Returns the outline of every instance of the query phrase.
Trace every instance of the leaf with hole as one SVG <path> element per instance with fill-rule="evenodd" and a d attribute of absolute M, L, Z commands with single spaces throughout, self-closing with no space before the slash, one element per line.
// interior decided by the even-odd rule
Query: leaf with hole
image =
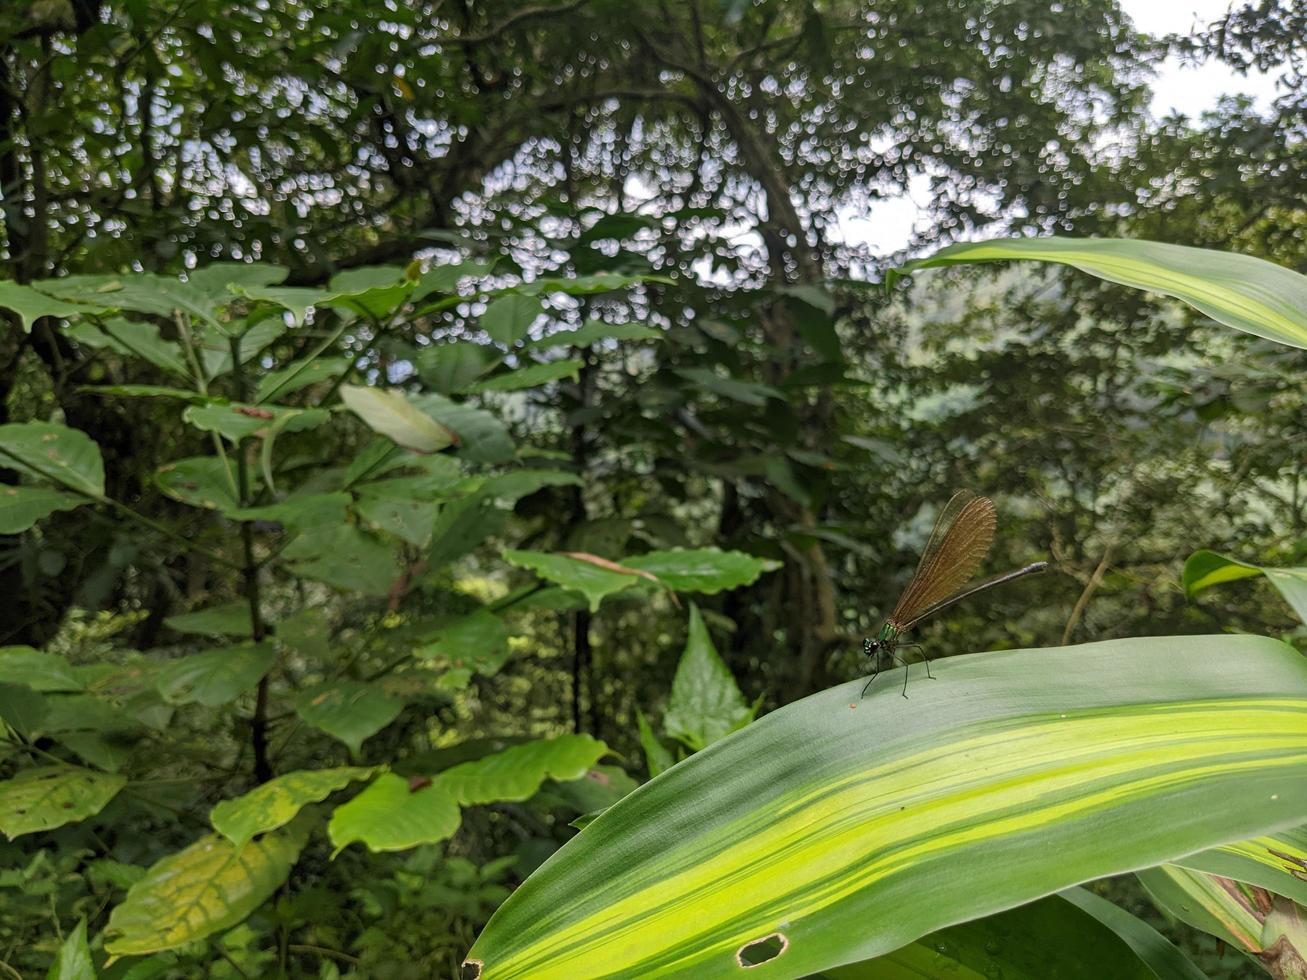
<path fill-rule="evenodd" d="M 933 683 L 920 679 L 904 700 L 892 676 L 862 699 L 860 680 L 840 685 L 781 708 L 675 766 L 612 806 L 563 847 L 498 909 L 469 954 L 484 964 L 484 980 L 678 972 L 704 979 L 738 976 L 737 951 L 778 931 L 789 945 L 777 960 L 754 968 L 758 977 L 795 977 L 881 956 L 934 932 L 1109 874 L 1152 866 L 1236 839 L 1259 836 L 1300 821 L 1307 808 L 1307 661 L 1282 642 L 1248 635 L 1131 638 L 1059 648 L 1001 651 L 939 661 Z"/>
<path fill-rule="evenodd" d="M 22 769 L 11 779 L 0 781 L 0 832 L 12 839 L 22 835 L 50 830 L 71 823 L 81 821 L 98 813 L 113 799 L 126 783 L 124 778 L 114 774 L 61 765 Z"/>
<path fill-rule="evenodd" d="M 105 930 L 105 951 L 114 957 L 145 954 L 180 947 L 236 926 L 267 901 L 286 880 L 302 846 L 302 836 L 286 830 L 237 847 L 220 835 L 207 835 L 181 851 L 161 859 L 148 869 L 145 875 L 130 888 L 124 900 L 113 909 Z"/>

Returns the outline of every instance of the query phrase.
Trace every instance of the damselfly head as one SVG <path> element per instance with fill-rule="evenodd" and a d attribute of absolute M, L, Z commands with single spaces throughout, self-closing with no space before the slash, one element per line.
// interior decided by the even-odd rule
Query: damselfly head
<path fill-rule="evenodd" d="M 869 657 L 876 653 L 880 646 L 880 640 L 869 638 L 864 638 L 863 645 L 863 649 L 864 655 Z"/>

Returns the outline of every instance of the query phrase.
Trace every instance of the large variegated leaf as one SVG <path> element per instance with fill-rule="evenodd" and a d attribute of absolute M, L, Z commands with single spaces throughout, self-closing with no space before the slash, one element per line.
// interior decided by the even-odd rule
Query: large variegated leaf
<path fill-rule="evenodd" d="M 1184 868 L 1216 875 L 1257 886 L 1291 899 L 1307 908 L 1307 824 L 1274 834 L 1228 844 L 1179 859 L 1174 863 Z"/>
<path fill-rule="evenodd" d="M 1307 660 L 1279 641 L 1249 635 L 1121 640 L 1070 647 L 977 654 L 936 664 L 937 680 L 916 683 L 908 700 L 890 683 L 862 698 L 856 680 L 788 705 L 663 773 L 604 812 L 547 862 L 499 909 L 469 954 L 485 980 L 615 975 L 711 978 L 738 976 L 740 951 L 776 933 L 785 950 L 749 972 L 759 978 L 795 977 L 883 955 L 936 930 L 1020 904 L 1089 879 L 1166 862 L 1197 851 L 1291 827 L 1307 809 Z"/>
<path fill-rule="evenodd" d="M 1013 260 L 1032 260 L 1071 266 L 1103 279 L 1179 299 L 1227 326 L 1293 347 L 1307 348 L 1307 276 L 1252 256 L 1149 241 L 1048 237 L 955 244 L 904 266 L 897 276 L 942 266 Z"/>

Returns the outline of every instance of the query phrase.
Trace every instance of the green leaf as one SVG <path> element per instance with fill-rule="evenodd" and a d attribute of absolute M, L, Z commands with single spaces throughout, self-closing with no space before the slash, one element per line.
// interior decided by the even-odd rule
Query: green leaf
<path fill-rule="evenodd" d="M 222 801 L 213 807 L 210 818 L 215 829 L 238 847 L 256 836 L 276 830 L 292 821 L 305 805 L 320 801 L 354 781 L 370 777 L 376 770 L 362 766 L 330 769 L 297 771 L 277 777 L 236 799 Z"/>
<path fill-rule="evenodd" d="M 512 564 L 534 571 L 540 577 L 556 583 L 566 589 L 582 593 L 587 598 L 591 612 L 597 611 L 603 598 L 631 587 L 642 580 L 635 570 L 618 571 L 619 566 L 609 563 L 605 565 L 561 554 L 509 549 L 503 552 L 503 557 Z"/>
<path fill-rule="evenodd" d="M 103 396 L 136 397 L 157 397 L 199 403 L 206 401 L 205 397 L 199 393 L 191 390 L 165 386 L 145 384 L 124 384 L 120 385 L 83 385 L 77 390 Z"/>
<path fill-rule="evenodd" d="M 535 794 L 546 779 L 566 780 L 580 778 L 608 751 L 604 743 L 585 735 L 571 735 L 525 743 L 453 767 L 429 781 L 422 779 L 408 780 L 387 772 L 351 801 L 335 809 L 327 831 L 337 852 L 357 840 L 375 852 L 401 850 L 449 838 L 461 823 L 460 805 L 526 800 Z"/>
<path fill-rule="evenodd" d="M 266 521 L 282 524 L 293 530 L 310 531 L 346 524 L 348 520 L 348 509 L 353 500 L 350 494 L 343 492 L 330 492 L 291 497 L 279 503 L 253 508 L 243 508 L 231 513 L 232 518 L 244 521 Z"/>
<path fill-rule="evenodd" d="M 181 378 L 190 379 L 190 373 L 181 349 L 175 342 L 164 340 L 157 325 L 152 323 L 131 321 L 121 318 L 113 318 L 97 324 L 79 323 L 71 325 L 66 332 L 79 343 L 97 349 L 108 349 L 125 356 L 141 358 L 149 363 Z"/>
<path fill-rule="evenodd" d="M 240 509 L 231 475 L 221 458 L 204 456 L 186 458 L 164 465 L 156 474 L 155 480 L 161 491 L 170 497 L 188 505 L 208 509 L 214 509 L 229 514 Z"/>
<path fill-rule="evenodd" d="M 357 755 L 365 740 L 390 724 L 403 709 L 404 701 L 388 696 L 378 684 L 345 680 L 321 684 L 301 691 L 295 698 L 295 710 L 304 722 L 342 741 Z"/>
<path fill-rule="evenodd" d="M 769 398 L 785 399 L 783 393 L 773 387 L 753 382 L 749 382 L 719 375 L 709 368 L 687 368 L 674 370 L 676 374 L 697 386 L 724 398 L 754 407 L 763 407 Z"/>
<path fill-rule="evenodd" d="M 343 385 L 340 393 L 345 405 L 361 418 L 371 429 L 389 438 L 402 447 L 424 453 L 434 452 L 447 447 L 455 441 L 454 435 L 425 412 L 419 410 L 399 391 L 349 385 Z"/>
<path fill-rule="evenodd" d="M 329 421 L 330 413 L 323 409 L 299 409 L 280 406 L 209 402 L 205 404 L 189 406 L 183 414 L 185 421 L 203 431 L 217 432 L 235 444 L 253 436 L 265 437 L 271 432 L 291 432 L 309 430 Z"/>
<path fill-rule="evenodd" d="M 714 548 L 698 549 L 678 549 L 652 552 L 623 559 L 622 564 L 627 567 L 649 572 L 671 589 L 679 591 L 714 594 L 752 584 L 761 574 L 781 568 L 781 563 L 770 559 L 758 558 L 739 551 L 724 551 Z"/>
<path fill-rule="evenodd" d="M 611 324 L 593 318 L 576 330 L 555 332 L 547 335 L 539 340 L 530 342 L 527 346 L 544 348 L 568 346 L 573 347 L 587 347 L 605 340 L 628 341 L 659 340 L 664 338 L 663 331 L 638 323 L 627 323 Z"/>
<path fill-rule="evenodd" d="M 752 720 L 753 711 L 738 687 L 730 671 L 717 653 L 699 610 L 692 603 L 686 646 L 681 656 L 673 682 L 669 705 L 662 724 L 667 734 L 679 739 L 691 749 L 697 751 L 718 740 Z"/>
<path fill-rule="evenodd" d="M 1227 635 L 1141 638 L 1045 649 L 1004 651 L 942 660 L 905 700 L 892 682 L 861 698 L 862 682 L 852 681 L 785 706 L 662 774 L 610 808 L 554 855 L 501 905 L 471 950 L 487 978 L 529 976 L 536 980 L 607 973 L 646 976 L 671 969 L 705 980 L 738 976 L 737 950 L 779 931 L 788 942 L 781 964 L 760 976 L 801 976 L 888 953 L 933 931 L 996 912 L 1097 877 L 1143 867 L 1300 822 L 1307 800 L 1307 662 L 1284 643 L 1260 637 Z"/>
<path fill-rule="evenodd" d="M 96 980 L 96 972 L 87 939 L 87 925 L 85 919 L 81 919 L 59 947 L 54 960 L 46 976 L 46 980 Z"/>
<path fill-rule="evenodd" d="M 319 581 L 345 591 L 354 591 L 373 596 L 386 596 L 401 573 L 397 552 L 390 544 L 352 525 L 346 524 L 302 533 L 282 552 L 282 556 L 298 575 Z"/>
<path fill-rule="evenodd" d="M 1049 980 L 1097 980 L 1108 977 L 1118 980 L 1204 980 L 1204 975 L 1161 935 L 1131 914 L 1082 889 L 1073 889 L 1014 909 L 936 932 L 889 954 L 862 963 L 825 970 L 818 976 L 832 980 L 916 980 L 939 977 L 951 980 Z"/>
<path fill-rule="evenodd" d="M 99 448 L 84 432 L 64 426 L 41 422 L 0 424 L 0 464 L 59 484 L 94 498 L 103 498 L 105 477 L 103 463 Z"/>
<path fill-rule="evenodd" d="M 470 393 L 503 392 L 515 391 L 534 387 L 565 378 L 575 379 L 585 362 L 579 359 L 562 359 L 544 363 L 530 363 L 468 386 L 465 390 Z"/>
<path fill-rule="evenodd" d="M 85 686 L 74 674 L 69 664 L 63 657 L 24 646 L 0 647 L 0 683 L 25 686 L 35 691 L 52 692 L 64 692 L 81 691 Z"/>
<path fill-rule="evenodd" d="M 493 414 L 466 404 L 454 402 L 438 394 L 430 393 L 413 398 L 414 404 L 457 435 L 459 456 L 475 462 L 495 464 L 509 462 L 516 454 L 516 448 L 506 428 Z"/>
<path fill-rule="evenodd" d="M 496 343 L 511 347 L 525 336 L 532 323 L 543 314 L 545 308 L 537 298 L 519 293 L 508 293 L 490 302 L 480 319 L 480 325 Z"/>
<path fill-rule="evenodd" d="M 669 750 L 659 740 L 643 713 L 637 710 L 637 716 L 640 744 L 645 757 L 646 767 L 651 778 L 672 767 L 676 761 Z"/>
<path fill-rule="evenodd" d="M 1177 859 L 1174 864 L 1190 870 L 1206 872 L 1266 889 L 1307 907 L 1307 826 L 1299 826 L 1273 834 L 1228 844 Z"/>
<path fill-rule="evenodd" d="M 1307 278 L 1289 269 L 1251 256 L 1156 242 L 1119 239 L 1081 239 L 1056 237 L 1033 239 L 1007 239 L 950 245 L 929 257 L 908 263 L 888 281 L 925 269 L 951 265 L 1013 260 L 1031 260 L 1067 265 L 1106 280 L 1179 299 L 1220 323 L 1265 339 L 1300 348 L 1307 348 Z"/>
<path fill-rule="evenodd" d="M 52 700 L 26 686 L 0 682 L 0 724 L 0 736 L 4 735 L 5 724 L 23 738 L 30 740 L 44 728 L 48 728 Z"/>
<path fill-rule="evenodd" d="M 21 770 L 14 778 L 0 782 L 0 831 L 12 840 L 21 835 L 45 831 L 93 816 L 105 807 L 126 783 L 125 779 L 117 775 L 69 766 L 48 766 Z"/>
<path fill-rule="evenodd" d="M 276 641 L 295 653 L 312 660 L 325 661 L 331 656 L 332 626 L 327 614 L 320 608 L 306 607 L 282 619 L 276 626 Z"/>
<path fill-rule="evenodd" d="M 434 843 L 451 837 L 461 824 L 461 811 L 457 801 L 438 781 L 409 780 L 388 771 L 380 776 L 362 792 L 334 811 L 328 825 L 328 834 L 336 854 L 353 842 L 362 842 L 373 852 L 406 850 L 423 843 Z"/>
<path fill-rule="evenodd" d="M 212 650 L 166 662 L 155 675 L 156 687 L 165 701 L 174 704 L 198 703 L 210 707 L 225 704 L 254 689 L 258 683 L 276 664 L 276 654 L 270 644 L 246 644 Z"/>
<path fill-rule="evenodd" d="M 1300 619 L 1307 624 L 1307 567 L 1280 568 L 1259 566 L 1224 556 L 1208 550 L 1197 551 L 1186 561 L 1182 574 L 1182 582 L 1188 595 L 1192 597 L 1204 590 L 1218 584 L 1263 575 L 1276 587 Z"/>
<path fill-rule="evenodd" d="M 1233 948 L 1246 950 L 1256 948 L 1262 932 L 1262 923 L 1252 910 L 1235 899 L 1211 876 L 1170 864 L 1138 871 L 1137 876 L 1151 900 L 1170 917 L 1216 937 Z"/>
<path fill-rule="evenodd" d="M 95 307 L 66 302 L 39 291 L 32 287 L 9 280 L 0 281 L 0 309 L 6 309 L 16 314 L 25 333 L 30 333 L 34 321 L 42 317 L 50 316 L 64 318 L 78 317 L 85 314 L 98 312 Z"/>
<path fill-rule="evenodd" d="M 413 293 L 414 302 L 436 292 L 454 294 L 461 280 L 468 278 L 481 278 L 491 272 L 498 259 L 493 258 L 487 261 L 469 260 L 451 264 L 433 266 L 421 276 Z"/>
<path fill-rule="evenodd" d="M 351 310 L 373 319 L 386 318 L 405 302 L 415 287 L 415 283 L 407 279 L 404 266 L 388 265 L 356 268 L 339 273 L 328 282 L 329 296 L 317 304 Z"/>
<path fill-rule="evenodd" d="M 254 635 L 249 603 L 244 599 L 200 610 L 168 617 L 164 621 L 165 625 L 176 632 L 209 636 L 225 636 L 248 637 Z"/>
<path fill-rule="evenodd" d="M 207 835 L 183 850 L 159 860 L 128 892 L 124 901 L 113 909 L 107 926 L 105 950 L 112 956 L 142 955 L 186 945 L 239 924 L 266 901 L 286 879 L 303 843 L 299 836 L 288 832 L 261 838 L 238 847 L 219 835 Z"/>
<path fill-rule="evenodd" d="M 0 485 L 0 534 L 15 534 L 28 530 L 38 522 L 54 512 L 72 510 L 85 503 L 84 499 L 72 496 L 66 493 L 42 487 L 12 486 Z"/>
<path fill-rule="evenodd" d="M 334 378 L 350 367 L 352 360 L 346 357 L 330 358 L 319 358 L 296 361 L 283 369 L 270 372 L 260 379 L 256 392 L 256 401 L 260 403 L 276 397 L 283 398 L 312 385 Z"/>
<path fill-rule="evenodd" d="M 425 500 L 389 496 L 366 485 L 361 487 L 353 508 L 365 522 L 374 527 L 387 532 L 417 547 L 424 547 L 430 543 L 438 506 Z"/>
<path fill-rule="evenodd" d="M 494 675 L 507 659 L 509 654 L 507 631 L 500 617 L 485 609 L 479 609 L 472 613 L 446 622 L 437 628 L 435 640 L 416 649 L 413 653 L 417 658 L 455 669 L 467 668 L 483 675 Z"/>
<path fill-rule="evenodd" d="M 548 486 L 580 486 L 582 482 L 575 474 L 559 470 L 533 469 L 520 469 L 487 478 L 478 490 L 480 496 L 513 503 Z"/>
<path fill-rule="evenodd" d="M 534 795 L 547 778 L 561 782 L 582 778 L 598 760 L 610 752 L 605 743 L 588 735 L 574 734 L 522 743 L 499 752 L 457 765 L 441 774 L 437 779 L 462 805 L 475 805 L 501 801 L 523 801 Z"/>
<path fill-rule="evenodd" d="M 415 359 L 419 375 L 424 383 L 436 391 L 446 395 L 464 388 L 491 369 L 503 359 L 503 353 L 491 347 L 464 341 L 452 342 L 445 341 L 418 350 Z"/>
<path fill-rule="evenodd" d="M 451 502 L 440 510 L 434 526 L 428 560 L 431 565 L 437 567 L 448 564 L 468 553 L 483 543 L 487 538 L 500 532 L 507 521 L 508 512 L 495 505 L 494 500 L 480 494 L 476 494 Z"/>
<path fill-rule="evenodd" d="M 236 294 L 277 307 L 290 313 L 295 326 L 303 326 L 308 309 L 324 302 L 333 296 L 333 292 L 300 287 L 257 286 L 241 286 L 233 290 Z"/>

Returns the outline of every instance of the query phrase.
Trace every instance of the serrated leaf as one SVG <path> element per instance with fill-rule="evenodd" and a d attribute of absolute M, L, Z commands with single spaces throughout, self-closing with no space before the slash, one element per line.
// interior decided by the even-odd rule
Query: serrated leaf
<path fill-rule="evenodd" d="M 342 680 L 321 684 L 302 691 L 295 697 L 295 710 L 304 722 L 342 741 L 357 755 L 364 741 L 384 728 L 398 716 L 404 705 L 403 701 L 390 696 L 376 683 Z"/>
<path fill-rule="evenodd" d="M 86 503 L 85 499 L 63 492 L 43 487 L 15 486 L 0 485 L 0 534 L 15 534 L 28 530 L 41 520 L 58 511 L 70 511 Z"/>
<path fill-rule="evenodd" d="M 1186 561 L 1182 574 L 1182 582 L 1188 595 L 1193 596 L 1206 589 L 1218 584 L 1263 575 L 1276 587 L 1300 619 L 1307 624 L 1307 567 L 1280 568 L 1260 566 L 1224 556 L 1208 550 L 1199 550 Z"/>
<path fill-rule="evenodd" d="M 117 775 L 69 766 L 49 766 L 21 770 L 14 778 L 0 782 L 0 832 L 12 840 L 21 835 L 45 831 L 93 816 L 106 806 L 126 783 L 125 779 Z"/>
<path fill-rule="evenodd" d="M 340 392 L 345 405 L 375 431 L 386 436 L 402 447 L 424 453 L 434 452 L 449 446 L 455 441 L 452 433 L 428 414 L 418 409 L 399 391 L 349 385 L 343 385 Z"/>
<path fill-rule="evenodd" d="M 236 799 L 222 801 L 213 807 L 210 816 L 213 827 L 237 847 L 256 836 L 278 829 L 287 824 L 309 803 L 318 802 L 352 782 L 372 775 L 375 770 L 368 767 L 346 767 L 329 769 L 297 771 L 279 776 Z"/>
<path fill-rule="evenodd" d="M 282 552 L 282 556 L 300 576 L 323 582 L 336 588 L 376 596 L 385 596 L 401 573 L 397 552 L 390 544 L 349 524 L 303 532 Z"/>
<path fill-rule="evenodd" d="M 27 646 L 0 647 L 0 683 L 25 686 L 35 691 L 50 692 L 63 692 L 82 691 L 85 686 L 74 674 L 66 659 L 55 654 L 39 651 Z"/>
<path fill-rule="evenodd" d="M 697 751 L 735 731 L 753 718 L 753 711 L 736 684 L 735 679 L 717 652 L 698 608 L 692 603 L 686 644 L 674 677 L 668 709 L 663 720 L 663 729 L 671 736 L 678 739 L 691 749 Z"/>
<path fill-rule="evenodd" d="M 698 549 L 678 549 L 652 552 L 623 559 L 621 563 L 627 567 L 650 573 L 669 588 L 679 591 L 713 594 L 751 584 L 762 574 L 781 567 L 780 563 L 770 559 L 759 558 L 739 551 L 724 551 L 714 548 Z"/>
<path fill-rule="evenodd" d="M 495 342 L 511 347 L 525 336 L 530 326 L 545 310 L 537 298 L 518 292 L 513 292 L 500 296 L 489 303 L 479 322 L 481 327 Z"/>
<path fill-rule="evenodd" d="M 205 404 L 189 406 L 183 414 L 184 420 L 202 431 L 217 432 L 234 443 L 255 436 L 266 436 L 275 429 L 276 433 L 302 431 L 322 425 L 330 419 L 330 413 L 323 409 L 299 409 L 280 406 L 209 402 Z"/>
<path fill-rule="evenodd" d="M 457 436 L 459 456 L 472 461 L 493 464 L 506 463 L 516 456 L 516 448 L 506 427 L 491 413 L 464 403 L 456 403 L 438 394 L 429 393 L 414 397 L 413 403 Z"/>
<path fill-rule="evenodd" d="M 227 636 L 250 637 L 253 633 L 249 602 L 241 600 L 168 617 L 163 621 L 166 626 L 177 632 L 210 636 Z"/>
<path fill-rule="evenodd" d="M 545 363 L 531 363 L 494 376 L 488 379 L 467 386 L 464 390 L 470 393 L 507 392 L 530 388 L 566 378 L 575 379 L 585 362 L 579 359 L 561 359 Z"/>
<path fill-rule="evenodd" d="M 413 782 L 388 771 L 380 776 L 362 792 L 334 811 L 328 825 L 328 835 L 337 854 L 352 842 L 362 842 L 373 852 L 405 850 L 423 843 L 432 843 L 451 837 L 461 824 L 461 811 L 456 800 L 437 781 Z"/>
<path fill-rule="evenodd" d="M 61 425 L 40 422 L 0 424 L 0 464 L 59 484 L 94 498 L 103 498 L 105 477 L 103 463 L 99 448 L 84 432 Z"/>
<path fill-rule="evenodd" d="M 484 675 L 491 675 L 498 671 L 509 655 L 507 631 L 500 617 L 485 609 L 479 609 L 472 613 L 445 622 L 437 628 L 434 641 L 417 648 L 413 653 L 417 658 L 455 669 L 468 669 Z"/>
<path fill-rule="evenodd" d="M 210 707 L 225 704 L 254 689 L 258 683 L 276 665 L 276 655 L 270 644 L 247 644 L 203 652 L 167 662 L 155 673 L 155 684 L 164 701 L 174 704 L 198 703 Z"/>
<path fill-rule="evenodd" d="M 592 612 L 597 610 L 604 597 L 623 591 L 643 580 L 635 571 L 624 572 L 602 567 L 592 562 L 561 554 L 508 549 L 503 552 L 503 557 L 512 564 L 531 570 L 541 577 L 558 584 L 567 590 L 579 592 L 585 596 Z"/>
<path fill-rule="evenodd" d="M 157 472 L 155 480 L 160 489 L 170 497 L 188 505 L 230 513 L 240 509 L 231 475 L 220 457 L 187 457 L 165 465 Z"/>
<path fill-rule="evenodd" d="M 106 930 L 105 950 L 112 956 L 142 955 L 186 945 L 239 924 L 270 897 L 286 879 L 302 845 L 301 837 L 285 832 L 249 842 L 238 848 L 220 835 L 207 835 L 183 850 L 157 861 L 128 892 L 125 900 L 112 911 Z"/>

